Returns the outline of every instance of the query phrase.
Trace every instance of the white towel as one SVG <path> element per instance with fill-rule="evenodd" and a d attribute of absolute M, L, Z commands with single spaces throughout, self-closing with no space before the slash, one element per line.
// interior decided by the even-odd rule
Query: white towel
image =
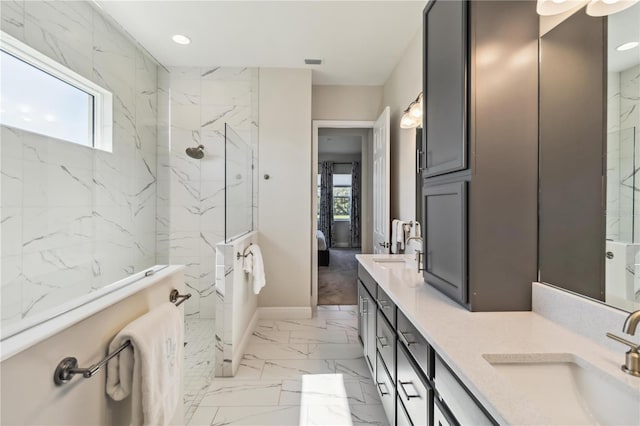
<path fill-rule="evenodd" d="M 244 271 L 252 275 L 253 283 L 253 289 L 255 294 L 259 294 L 261 290 L 266 284 L 266 279 L 264 269 L 264 263 L 261 251 L 257 244 L 252 244 L 247 251 L 248 256 L 245 258 L 244 267 Z"/>
<path fill-rule="evenodd" d="M 245 273 L 250 274 L 252 273 L 254 266 L 254 256 L 250 254 L 250 250 L 252 246 L 253 245 L 249 245 L 243 252 L 243 269 Z"/>
<path fill-rule="evenodd" d="M 397 242 L 398 238 L 398 224 L 400 221 L 396 219 L 393 219 L 391 227 L 391 233 L 392 231 L 391 240 L 391 253 L 393 254 L 397 254 L 398 252 Z"/>
<path fill-rule="evenodd" d="M 183 330 L 183 314 L 173 303 L 166 302 L 130 323 L 114 337 L 109 346 L 109 351 L 112 352 L 127 341 L 131 341 L 131 345 L 114 358 L 108 362 L 106 392 L 112 399 L 119 401 L 131 395 L 131 425 L 167 425 L 175 415 L 181 396 Z"/>

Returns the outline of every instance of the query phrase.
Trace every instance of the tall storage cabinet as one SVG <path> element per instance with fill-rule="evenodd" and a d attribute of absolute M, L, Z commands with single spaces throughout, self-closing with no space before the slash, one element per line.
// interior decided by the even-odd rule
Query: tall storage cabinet
<path fill-rule="evenodd" d="M 423 135 L 422 204 L 424 231 L 424 279 L 472 311 L 531 310 L 531 283 L 537 279 L 537 272 L 538 56 L 539 25 L 535 1 L 489 1 L 431 0 L 424 10 L 424 70 L 425 128 Z"/>

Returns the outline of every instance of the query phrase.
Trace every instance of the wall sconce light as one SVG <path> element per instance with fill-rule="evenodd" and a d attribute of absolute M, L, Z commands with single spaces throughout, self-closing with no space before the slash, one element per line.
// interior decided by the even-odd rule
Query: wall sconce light
<path fill-rule="evenodd" d="M 640 0 L 537 0 L 537 14 L 544 16 L 548 16 L 557 15 L 568 11 L 581 5 L 587 4 L 586 14 L 596 17 L 605 16 L 617 13 L 630 7 L 637 3 Z"/>
<path fill-rule="evenodd" d="M 422 127 L 423 115 L 423 95 L 421 92 L 416 99 L 406 108 L 401 119 L 400 123 L 400 127 L 404 129 L 416 128 L 417 127 Z"/>
<path fill-rule="evenodd" d="M 586 12 L 588 15 L 596 17 L 605 16 L 617 13 L 630 7 L 639 1 L 637 0 L 591 0 L 587 7 Z"/>

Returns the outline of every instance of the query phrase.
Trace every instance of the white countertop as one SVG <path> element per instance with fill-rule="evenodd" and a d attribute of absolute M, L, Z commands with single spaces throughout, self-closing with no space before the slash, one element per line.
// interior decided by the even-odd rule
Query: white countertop
<path fill-rule="evenodd" d="M 397 258 L 399 255 L 356 255 L 357 259 L 391 298 L 402 312 L 424 336 L 438 354 L 449 366 L 491 415 L 501 424 L 550 424 L 554 423 L 542 412 L 532 405 L 512 383 L 498 373 L 493 366 L 483 358 L 482 354 L 551 354 L 564 353 L 573 354 L 631 387 L 640 389 L 640 380 L 620 372 L 620 365 L 624 360 L 624 350 L 614 352 L 533 312 L 470 312 L 424 282 L 422 275 L 409 268 L 389 268 L 373 260 L 380 258 Z"/>

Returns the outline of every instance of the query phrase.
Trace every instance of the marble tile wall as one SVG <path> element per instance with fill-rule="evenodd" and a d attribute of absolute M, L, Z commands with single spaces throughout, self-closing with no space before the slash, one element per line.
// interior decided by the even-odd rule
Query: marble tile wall
<path fill-rule="evenodd" d="M 158 76 L 158 64 L 88 1 L 29 1 L 14 0 L 0 2 L 1 29 L 16 38 L 112 92 L 114 101 L 113 152 L 105 152 L 2 126 L 2 165 L 1 227 L 2 235 L 2 320 L 4 325 L 44 310 L 156 264 L 156 231 Z"/>
<path fill-rule="evenodd" d="M 636 174 L 640 167 L 640 144 L 638 140 L 640 132 L 640 64 L 626 70 L 608 74 L 608 92 L 607 121 L 608 125 L 607 154 L 607 238 L 615 241 L 632 242 L 640 242 L 640 197 L 635 196 L 640 189 L 640 177 Z"/>
<path fill-rule="evenodd" d="M 216 302 L 215 285 L 215 246 L 225 239 L 225 208 L 224 179 L 225 169 L 224 127 L 227 122 L 244 141 L 257 148 L 258 130 L 258 68 L 225 68 L 221 67 L 193 68 L 172 67 L 170 71 L 171 101 L 170 152 L 160 156 L 159 171 L 168 170 L 165 181 L 159 182 L 159 186 L 168 187 L 170 194 L 166 216 L 159 218 L 159 222 L 170 224 L 167 234 L 159 239 L 159 244 L 169 247 L 169 261 L 173 264 L 185 264 L 187 268 L 185 272 L 186 283 L 194 296 L 185 307 L 185 312 L 188 317 L 214 318 Z M 198 161 L 186 155 L 185 149 L 203 144 L 206 156 Z M 244 213 L 231 210 L 229 214 L 235 215 Z"/>

